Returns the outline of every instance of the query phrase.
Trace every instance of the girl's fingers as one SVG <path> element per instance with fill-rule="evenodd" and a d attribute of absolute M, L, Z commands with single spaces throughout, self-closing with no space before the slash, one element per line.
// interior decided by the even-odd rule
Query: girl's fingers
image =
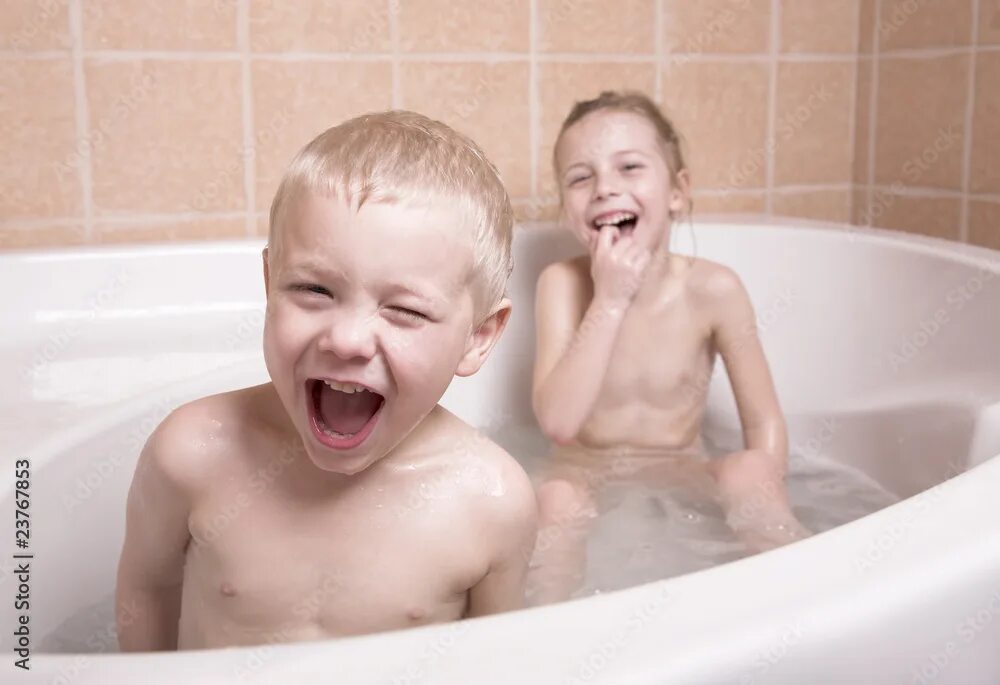
<path fill-rule="evenodd" d="M 599 252 L 605 252 L 611 249 L 615 242 L 615 234 L 617 233 L 617 229 L 613 226 L 605 226 L 600 229 L 598 240 L 597 251 Z"/>

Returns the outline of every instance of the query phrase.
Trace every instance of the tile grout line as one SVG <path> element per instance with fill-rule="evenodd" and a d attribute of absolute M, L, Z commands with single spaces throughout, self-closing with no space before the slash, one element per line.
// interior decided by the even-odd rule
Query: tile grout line
<path fill-rule="evenodd" d="M 862 0 L 858 0 L 854 25 L 856 30 L 855 41 L 855 67 L 853 71 L 854 82 L 851 95 L 852 99 L 850 108 L 849 133 L 850 155 L 851 165 L 849 173 L 852 182 L 848 192 L 847 202 L 848 206 L 848 223 L 852 223 L 855 216 L 855 194 L 853 186 L 856 180 L 854 177 L 855 157 L 857 153 L 858 131 L 858 110 L 860 99 L 859 93 L 861 80 L 860 75 L 862 66 L 861 53 L 861 42 Z"/>
<path fill-rule="evenodd" d="M 195 211 L 141 214 L 114 214 L 103 216 L 101 220 L 109 224 L 166 224 L 178 221 L 191 221 L 207 219 L 240 219 L 245 217 L 247 211 L 230 211 L 202 212 Z M 889 185 L 879 185 L 874 188 L 881 192 L 932 199 L 961 199 L 964 194 L 959 190 L 945 190 L 927 187 L 896 187 Z M 71 227 L 79 224 L 79 217 L 0 220 L 0 229 L 16 230 L 30 230 L 36 228 L 59 227 Z M 794 185 L 775 187 L 774 192 L 779 195 L 809 192 L 840 191 L 867 187 L 863 184 L 836 184 Z M 695 190 L 695 195 L 708 197 L 734 195 L 739 196 L 763 195 L 767 188 L 711 188 Z M 1000 193 L 974 193 L 969 199 L 1000 204 Z M 519 205 L 532 202 L 530 196 L 512 199 L 512 204 Z M 264 218 L 268 215 L 268 209 L 251 212 L 255 219 Z M 556 198 L 541 198 L 551 200 Z"/>
<path fill-rule="evenodd" d="M 961 242 L 967 243 L 969 239 L 970 227 L 970 198 L 972 167 L 972 155 L 974 116 L 976 101 L 977 51 L 980 26 L 981 0 L 972 0 L 972 29 L 971 44 L 973 48 L 969 61 L 966 108 L 964 121 L 965 131 L 963 146 L 962 197 L 960 215 L 960 229 L 959 238 Z"/>
<path fill-rule="evenodd" d="M 654 9 L 655 15 L 654 22 L 654 40 L 656 61 L 655 66 L 654 100 L 662 109 L 663 103 L 662 83 L 663 75 L 663 63 L 665 59 L 663 34 L 664 32 L 664 0 L 656 0 Z"/>
<path fill-rule="evenodd" d="M 768 115 L 765 143 L 766 155 L 766 178 L 765 215 L 773 216 L 774 208 L 773 193 L 775 181 L 777 108 L 778 72 L 778 61 L 780 34 L 780 0 L 771 0 L 770 7 L 771 11 L 770 24 Z"/>
<path fill-rule="evenodd" d="M 84 238 L 87 243 L 94 242 L 92 148 L 90 144 L 89 121 L 89 109 L 87 101 L 85 73 L 83 59 L 83 22 L 82 0 L 70 0 L 68 16 L 72 45 L 73 77 L 75 104 L 76 139 L 78 161 L 78 170 L 81 188 L 84 230 Z"/>
<path fill-rule="evenodd" d="M 906 197 L 918 197 L 928 199 L 957 199 L 961 200 L 964 194 L 961 190 L 949 190 L 938 188 L 923 186 L 908 186 L 897 184 L 877 184 L 872 187 L 877 191 L 887 194 Z"/>
<path fill-rule="evenodd" d="M 537 54 L 538 30 L 538 0 L 530 0 L 528 8 L 529 12 L 529 48 L 528 52 L 529 62 L 529 101 L 528 105 L 529 115 L 529 162 L 530 166 L 529 177 L 529 188 L 532 201 L 538 207 L 541 203 L 539 181 L 539 177 L 540 113 L 539 88 L 539 72 Z"/>
<path fill-rule="evenodd" d="M 399 6 L 399 0 L 386 0 L 388 11 L 388 24 L 390 34 L 391 52 L 391 105 L 393 109 L 400 109 L 402 105 L 401 74 L 400 43 L 398 10 Z"/>
<path fill-rule="evenodd" d="M 243 156 L 245 213 L 245 231 L 248 238 L 256 235 L 256 168 L 257 158 L 255 141 L 250 52 L 250 43 L 249 0 L 239 0 L 237 11 L 237 44 L 242 54 L 241 67 L 242 97 Z"/>
<path fill-rule="evenodd" d="M 385 62 L 397 59 L 401 62 L 526 62 L 530 57 L 522 52 L 415 52 L 403 54 L 388 51 L 364 53 L 342 52 L 251 52 L 250 61 L 304 61 Z M 241 51 L 191 51 L 85 50 L 82 55 L 87 59 L 110 61 L 160 60 L 165 61 L 238 61 L 242 59 Z M 541 62 L 618 63 L 655 64 L 658 54 L 590 53 L 553 53 L 537 54 L 536 59 Z M 677 52 L 670 55 L 683 62 L 768 62 L 772 57 L 770 53 L 735 53 Z M 946 47 L 883 51 L 882 59 L 912 60 L 972 54 L 974 48 L 962 47 Z M 780 61 L 793 63 L 836 62 L 852 62 L 857 56 L 850 53 L 832 53 L 780 52 Z M 0 60 L 51 60 L 72 58 L 73 50 L 22 52 L 0 50 Z M 980 45 L 974 49 L 979 53 L 1000 52 L 1000 45 Z"/>
<path fill-rule="evenodd" d="M 880 36 L 882 9 L 882 0 L 875 0 L 872 37 L 872 51 L 869 96 L 868 165 L 867 184 L 868 188 L 865 217 L 865 225 L 873 226 L 873 220 L 876 182 L 875 178 L 878 112 L 878 96 L 881 42 Z"/>

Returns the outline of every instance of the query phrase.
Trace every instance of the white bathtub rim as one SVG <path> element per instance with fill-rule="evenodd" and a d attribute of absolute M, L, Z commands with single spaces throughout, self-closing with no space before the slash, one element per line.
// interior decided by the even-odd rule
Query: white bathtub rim
<path fill-rule="evenodd" d="M 945 257 L 966 265 L 1000 273 L 1000 250 L 936 237 L 881 228 L 807 219 L 723 214 L 695 218 L 695 231 L 703 227 L 711 230 L 748 228 L 755 229 L 775 229 L 802 232 L 813 232 L 831 235 L 844 234 L 849 241 L 859 240 L 866 243 L 899 247 L 934 256 Z M 130 244 L 73 246 L 48 248 L 16 249 L 0 252 L 0 263 L 7 260 L 34 263 L 131 257 L 150 255 L 176 256 L 209 255 L 221 252 L 240 254 L 260 252 L 267 243 L 261 236 L 221 240 L 182 242 L 154 242 Z M 555 222 L 527 221 L 519 222 L 515 232 L 515 239 L 519 231 L 561 231 Z M 686 230 L 682 223 L 673 228 L 677 231 Z"/>

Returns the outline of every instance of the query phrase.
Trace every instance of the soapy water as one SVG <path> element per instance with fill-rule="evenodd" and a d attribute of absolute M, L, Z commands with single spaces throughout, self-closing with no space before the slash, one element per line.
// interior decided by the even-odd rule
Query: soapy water
<path fill-rule="evenodd" d="M 706 569 L 753 554 L 726 523 L 724 511 L 715 501 L 695 494 L 681 487 L 656 487 L 637 482 L 614 482 L 601 487 L 597 499 L 598 515 L 592 520 L 587 542 L 586 566 L 583 585 L 573 596 L 581 597 L 615 590 Z M 858 470 L 821 456 L 792 453 L 789 457 L 786 486 L 789 501 L 798 520 L 815 535 L 878 511 L 899 501 L 898 497 Z M 491 437 L 519 459 L 537 483 L 552 447 L 534 426 L 504 426 L 490 432 Z M 728 451 L 705 435 L 705 443 L 714 455 L 737 449 L 733 444 Z"/>
<path fill-rule="evenodd" d="M 597 503 L 599 514 L 594 520 L 587 542 L 587 566 L 582 587 L 573 596 L 584 597 L 701 570 L 742 558 L 751 553 L 726 524 L 723 510 L 716 504 L 678 488 L 657 488 L 638 483 L 614 483 L 602 489 Z M 823 532 L 875 512 L 899 500 L 858 470 L 817 456 L 790 455 L 786 483 L 789 500 L 799 521 L 814 533 Z M 113 599 L 111 594 L 76 612 L 40 641 L 40 651 L 47 653 L 101 653 L 117 651 Z M 519 459 L 531 476 L 537 477 L 544 465 L 551 446 L 535 426 L 507 425 L 487 431 L 490 437 Z"/>

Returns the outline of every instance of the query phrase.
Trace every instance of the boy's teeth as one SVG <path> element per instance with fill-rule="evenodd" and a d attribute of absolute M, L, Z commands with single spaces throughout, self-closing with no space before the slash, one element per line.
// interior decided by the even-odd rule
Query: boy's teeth
<path fill-rule="evenodd" d="M 362 392 L 366 390 L 366 388 L 354 384 L 337 382 L 335 381 L 328 380 L 323 382 L 325 382 L 327 386 L 334 390 L 348 394 L 351 394 L 357 392 Z"/>

